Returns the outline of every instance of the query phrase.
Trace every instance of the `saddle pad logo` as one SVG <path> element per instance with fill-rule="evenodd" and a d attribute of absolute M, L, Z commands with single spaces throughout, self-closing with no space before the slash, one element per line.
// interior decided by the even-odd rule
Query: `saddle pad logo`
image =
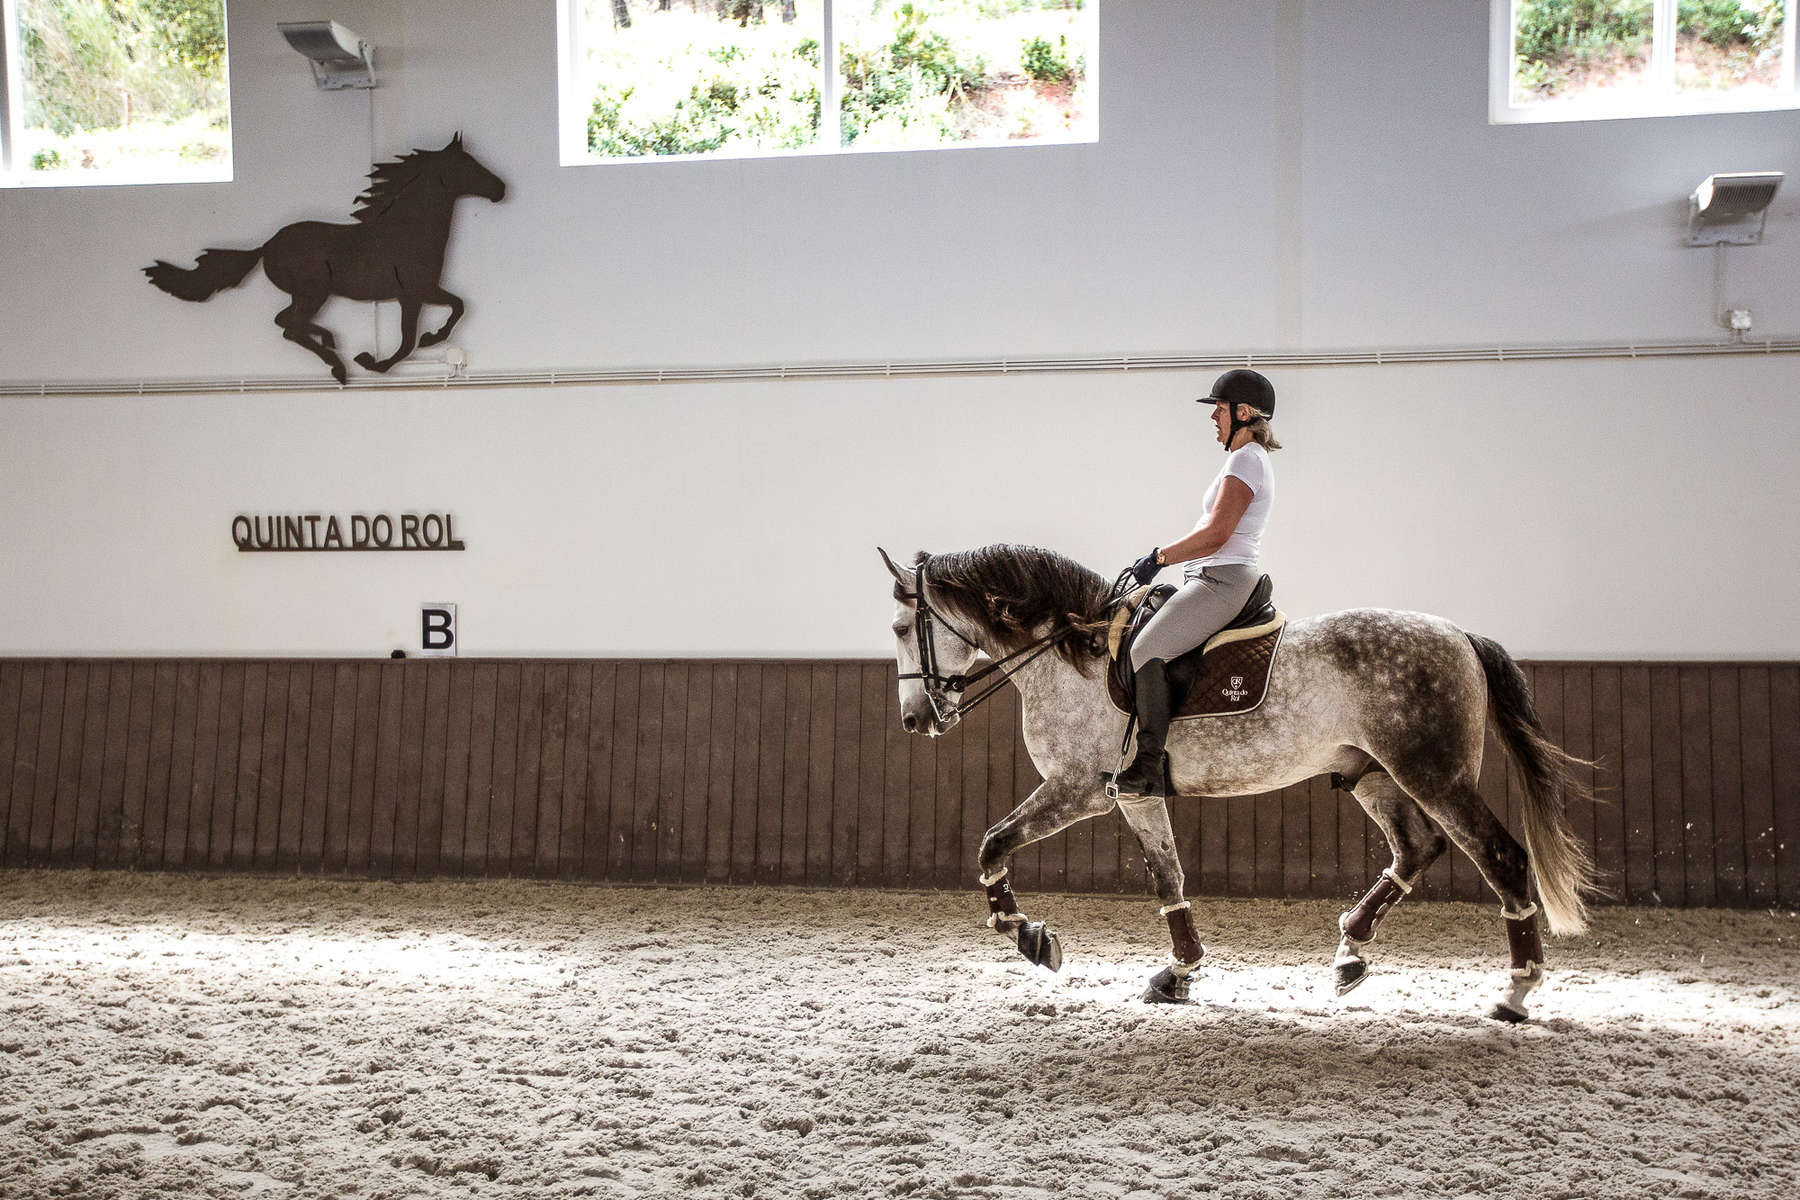
<path fill-rule="evenodd" d="M 1229 680 L 1229 686 L 1221 690 L 1223 695 L 1234 703 L 1241 703 L 1249 694 L 1244 687 L 1244 677 L 1240 675 L 1232 675 Z"/>

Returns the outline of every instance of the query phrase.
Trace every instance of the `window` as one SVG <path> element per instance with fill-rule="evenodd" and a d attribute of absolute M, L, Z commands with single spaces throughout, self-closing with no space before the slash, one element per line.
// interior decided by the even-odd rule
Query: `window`
<path fill-rule="evenodd" d="M 560 10 L 563 162 L 569 164 L 617 159 L 684 158 L 1095 140 L 1096 0 L 566 0 Z"/>
<path fill-rule="evenodd" d="M 0 93 L 0 178 L 11 184 L 133 183 L 226 180 L 231 176 L 224 0 L 0 0 L 0 46 L 5 56 L 5 88 Z"/>
<path fill-rule="evenodd" d="M 1491 117 L 1495 122 L 1576 120 L 1758 110 L 1800 107 L 1795 81 L 1796 0 L 1492 0 Z"/>

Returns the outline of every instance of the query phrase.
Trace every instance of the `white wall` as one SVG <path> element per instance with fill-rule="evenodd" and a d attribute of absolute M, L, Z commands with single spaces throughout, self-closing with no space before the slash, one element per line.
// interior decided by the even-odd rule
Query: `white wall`
<path fill-rule="evenodd" d="M 1713 170 L 1787 170 L 1764 246 L 1728 252 L 1725 302 L 1753 309 L 1760 334 L 1800 334 L 1800 112 L 1498 128 L 1486 124 L 1486 3 L 1101 3 L 1103 139 L 1094 146 L 574 168 L 556 165 L 554 8 L 454 3 L 342 3 L 331 14 L 380 45 L 376 140 L 382 156 L 463 135 L 510 186 L 504 203 L 463 202 L 447 282 L 471 301 L 458 341 L 481 370 L 1715 338 L 1712 254 L 1682 246 L 1685 192 Z M 1107 572 L 1184 529 L 1216 461 L 1195 396 L 1211 373 L 532 390 L 0 400 L 0 653 L 375 653 L 415 644 L 419 602 L 455 600 L 468 654 L 884 654 L 887 593 L 872 547 L 950 549 L 1009 539 L 1053 545 Z M 1279 372 L 1282 491 L 1268 561 L 1290 614 L 1370 602 L 1438 611 L 1536 657 L 1800 656 L 1800 557 L 1791 548 L 1800 359 L 1774 356 Z M 318 11 L 249 1 L 230 5 L 237 182 L 224 186 L 0 191 L 0 380 L 294 376 L 318 366 L 269 323 L 285 299 L 260 277 L 201 306 L 154 293 L 135 269 L 211 246 L 254 245 L 291 219 L 345 219 L 368 163 L 366 96 L 319 93 L 273 27 Z M 228 536 L 233 513 L 452 508 L 470 551 L 454 555 L 238 555 Z M 339 303 L 324 314 L 353 351 L 368 339 L 368 309 Z"/>

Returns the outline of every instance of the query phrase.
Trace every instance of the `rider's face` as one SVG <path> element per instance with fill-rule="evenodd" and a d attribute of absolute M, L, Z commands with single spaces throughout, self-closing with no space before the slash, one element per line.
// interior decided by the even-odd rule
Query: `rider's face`
<path fill-rule="evenodd" d="M 1230 416 L 1229 405 L 1219 401 L 1213 407 L 1212 415 L 1216 430 L 1216 439 L 1221 446 L 1227 444 L 1230 427 Z"/>

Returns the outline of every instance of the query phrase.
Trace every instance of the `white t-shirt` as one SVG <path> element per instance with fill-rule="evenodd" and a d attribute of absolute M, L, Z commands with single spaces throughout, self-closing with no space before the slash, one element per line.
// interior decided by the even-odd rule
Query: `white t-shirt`
<path fill-rule="evenodd" d="M 1252 499 L 1232 535 L 1215 555 L 1185 564 L 1184 578 L 1195 578 L 1206 565 L 1254 564 L 1259 561 L 1261 538 L 1267 524 L 1273 498 L 1274 477 L 1268 452 L 1259 442 L 1251 441 L 1228 455 L 1224 465 L 1207 490 L 1203 502 L 1203 513 L 1210 513 L 1216 502 L 1224 481 L 1229 476 L 1242 480 L 1252 491 Z"/>

